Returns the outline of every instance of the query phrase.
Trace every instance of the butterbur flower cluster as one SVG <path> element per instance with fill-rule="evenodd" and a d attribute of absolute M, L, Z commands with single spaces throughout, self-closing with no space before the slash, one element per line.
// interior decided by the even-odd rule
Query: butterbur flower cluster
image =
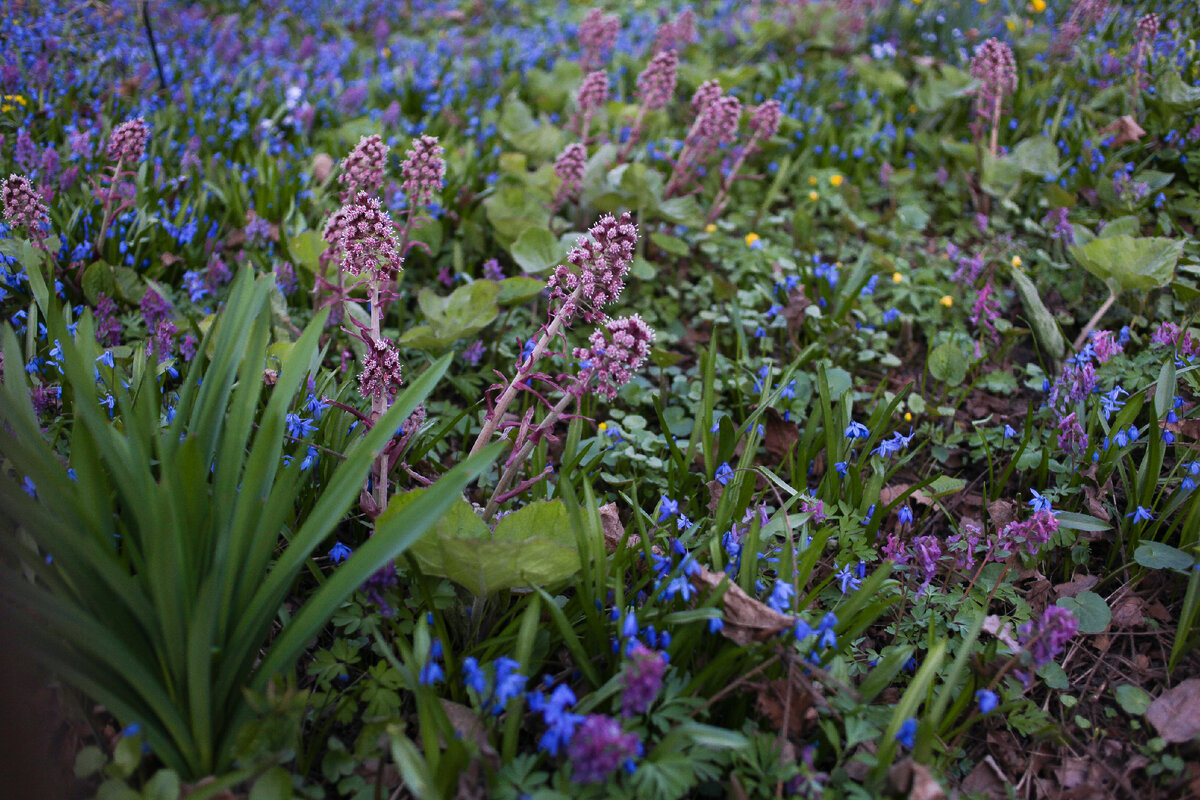
<path fill-rule="evenodd" d="M 723 91 L 717 79 L 711 79 L 702 83 L 695 92 L 691 101 L 691 106 L 693 114 L 698 120 L 712 103 L 722 96 Z"/>
<path fill-rule="evenodd" d="M 394 396 L 402 384 L 402 370 L 399 355 L 395 345 L 388 339 L 369 336 L 362 337 L 366 345 L 366 350 L 362 358 L 362 371 L 359 376 L 360 392 L 364 398 L 389 399 Z"/>
<path fill-rule="evenodd" d="M 782 114 L 781 107 L 778 101 L 772 99 L 756 107 L 750 118 L 749 126 L 754 139 L 762 141 L 768 140 L 776 134 L 782 120 Z"/>
<path fill-rule="evenodd" d="M 657 30 L 652 52 L 657 53 L 670 49 L 678 49 L 689 44 L 695 40 L 697 35 L 697 28 L 695 14 L 691 9 L 685 9 L 677 15 L 674 20 L 662 23 Z"/>
<path fill-rule="evenodd" d="M 345 159 L 338 180 L 344 188 L 344 199 L 352 196 L 361 190 L 370 193 L 378 191 L 383 186 L 388 148 L 379 135 L 363 136 L 359 143 Z"/>
<path fill-rule="evenodd" d="M 3 207 L 4 217 L 11 226 L 25 229 L 33 237 L 40 241 L 45 236 L 45 229 L 49 222 L 49 213 L 46 205 L 27 177 L 11 173 L 0 186 L 0 201 Z"/>
<path fill-rule="evenodd" d="M 641 745 L 636 733 L 624 731 L 620 723 L 614 718 L 602 715 L 588 715 L 571 738 L 568 753 L 572 766 L 572 781 L 584 784 L 603 782 L 621 766 L 633 772 L 635 758 L 639 755 Z"/>
<path fill-rule="evenodd" d="M 112 133 L 107 146 L 107 155 L 110 160 L 126 164 L 136 164 L 144 154 L 149 135 L 149 130 L 143 118 L 139 117 L 132 120 L 127 121 L 116 127 Z"/>
<path fill-rule="evenodd" d="M 664 654 L 641 643 L 637 643 L 630 649 L 622 676 L 624 690 L 622 696 L 622 713 L 625 717 L 645 713 L 658 695 L 668 663 Z"/>
<path fill-rule="evenodd" d="M 422 136 L 414 140 L 402 164 L 401 170 L 403 181 L 402 187 L 409 201 L 410 207 L 430 205 L 436 193 L 441 190 L 445 174 L 444 150 L 435 137 Z"/>
<path fill-rule="evenodd" d="M 587 237 L 581 237 L 567 257 L 568 264 L 558 266 L 547 282 L 553 300 L 562 303 L 561 312 L 568 322 L 580 307 L 575 298 L 580 297 L 587 303 L 583 308 L 586 321 L 591 321 L 601 316 L 600 308 L 618 298 L 624 287 L 624 278 L 632 262 L 637 239 L 637 230 L 629 213 L 625 211 L 619 220 L 609 215 L 603 216 L 589 231 Z"/>
<path fill-rule="evenodd" d="M 577 111 L 577 129 L 580 136 L 586 138 L 592 117 L 609 99 L 609 84 L 607 74 L 602 70 L 598 70 L 589 73 L 585 76 L 575 96 Z"/>
<path fill-rule="evenodd" d="M 991 152 L 996 153 L 999 121 L 1004 99 L 1013 93 L 1017 84 L 1017 74 L 1015 58 L 1010 47 L 996 38 L 989 38 L 978 48 L 970 66 L 970 74 L 979 81 L 980 85 L 976 92 L 976 113 L 979 118 L 987 120 L 992 129 Z"/>
<path fill-rule="evenodd" d="M 577 199 L 580 193 L 587 159 L 587 154 L 585 146 L 576 142 L 566 146 L 555 162 L 555 173 L 561 183 L 556 195 L 554 205 L 558 206 L 564 201 Z"/>
<path fill-rule="evenodd" d="M 676 87 L 678 58 L 674 49 L 668 49 L 660 52 L 652 58 L 648 65 L 637 77 L 637 96 L 642 105 L 649 110 L 655 110 L 663 108 L 671 98 Z"/>
<path fill-rule="evenodd" d="M 614 46 L 620 29 L 620 19 L 614 14 L 606 14 L 601 8 L 592 8 L 587 14 L 578 29 L 578 38 L 582 52 L 581 63 L 585 71 L 599 67 L 603 62 L 603 55 Z"/>
<path fill-rule="evenodd" d="M 1076 0 L 1071 10 L 1063 24 L 1059 26 L 1055 41 L 1054 49 L 1057 54 L 1064 55 L 1070 52 L 1074 44 L 1082 38 L 1084 34 L 1100 21 L 1108 11 L 1108 5 L 1106 0 Z"/>
<path fill-rule="evenodd" d="M 368 196 L 366 192 L 359 192 L 353 200 L 343 207 L 337 215 L 336 221 L 332 218 L 326 228 L 325 239 L 336 236 L 336 242 L 342 255 L 342 269 L 350 275 L 357 276 L 364 273 L 389 277 L 401 269 L 403 262 L 391 217 L 377 199 Z"/>
<path fill-rule="evenodd" d="M 609 401 L 615 397 L 620 388 L 631 380 L 633 374 L 645 362 L 655 335 L 653 330 L 636 314 L 629 317 L 610 319 L 594 331 L 589 339 L 591 348 L 575 348 L 574 357 L 582 359 L 577 387 L 586 387 L 594 377 L 596 382 L 595 391 Z"/>
<path fill-rule="evenodd" d="M 1055 660 L 1078 631 L 1078 624 L 1076 618 L 1068 609 L 1055 605 L 1047 607 L 1040 618 L 1032 620 L 1020 628 L 1020 645 L 1031 657 L 1034 667 L 1038 668 Z"/>

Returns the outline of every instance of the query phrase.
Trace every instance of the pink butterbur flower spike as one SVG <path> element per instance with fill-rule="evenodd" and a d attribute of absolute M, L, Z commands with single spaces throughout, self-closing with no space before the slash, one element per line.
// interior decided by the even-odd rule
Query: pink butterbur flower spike
<path fill-rule="evenodd" d="M 771 139 L 777 132 L 782 120 L 782 111 L 778 101 L 771 99 L 760 105 L 753 111 L 750 122 L 751 137 L 747 145 L 743 148 L 730 168 L 713 203 L 706 221 L 711 224 L 720 216 L 726 204 L 733 182 L 740 177 L 739 172 L 746 159 L 760 148 L 761 144 Z"/>
<path fill-rule="evenodd" d="M 561 181 L 550 206 L 550 215 L 552 221 L 555 214 L 564 203 L 578 200 L 582 189 L 582 183 L 587 161 L 587 151 L 584 145 L 577 143 L 573 143 L 566 146 L 556 160 L 554 169 L 556 177 Z"/>
<path fill-rule="evenodd" d="M 580 63 L 585 72 L 600 68 L 604 62 L 604 54 L 614 47 L 620 28 L 620 19 L 614 14 L 607 14 L 598 8 L 592 8 L 587 14 L 578 29 L 578 38 L 582 52 Z"/>
<path fill-rule="evenodd" d="M 721 143 L 730 140 L 736 131 L 741 114 L 741 103 L 734 97 L 724 95 L 717 80 L 710 80 L 703 83 L 694 94 L 691 104 L 695 119 L 688 133 L 664 190 L 664 195 L 669 198 L 679 194 L 697 175 L 698 170 Z"/>
<path fill-rule="evenodd" d="M 485 417 L 481 430 L 471 449 L 472 456 L 490 441 L 504 420 L 504 416 L 519 390 L 529 390 L 529 382 L 532 377 L 548 378 L 535 372 L 536 364 L 578 315 L 606 326 L 610 323 L 602 308 L 617 299 L 624 289 L 624 279 L 633 260 L 638 232 L 627 211 L 619 219 L 605 214 L 568 254 L 567 263 L 557 267 L 547 282 L 551 297 L 551 317 L 531 349 L 519 357 L 515 373 Z M 580 374 L 534 432 L 530 434 L 503 474 L 485 513 L 485 519 L 490 519 L 502 495 L 523 463 L 520 453 L 534 445 L 563 414 L 568 406 L 582 394 L 582 387 L 596 377 L 603 380 L 601 392 L 604 396 L 633 372 L 641 363 L 653 334 L 640 318 L 635 322 L 621 322 L 609 331 L 606 342 L 615 342 L 610 355 L 604 356 L 609 348 L 594 341 L 592 346 L 603 349 Z M 623 370 L 617 360 L 627 366 Z"/>
<path fill-rule="evenodd" d="M 37 247 L 43 248 L 49 225 L 49 213 L 46 205 L 27 177 L 11 173 L 0 185 L 0 202 L 5 220 L 14 228 L 24 228 Z"/>
<path fill-rule="evenodd" d="M 1017 85 L 1017 71 L 1015 59 L 1010 47 L 996 38 L 991 38 L 984 42 L 978 49 L 971 63 L 970 72 L 981 83 L 976 92 L 976 114 L 978 119 L 987 121 L 991 129 L 989 150 L 995 156 L 998 151 L 999 122 L 1002 114 L 1004 100 L 1014 92 Z"/>
<path fill-rule="evenodd" d="M 93 192 L 103 203 L 102 219 L 95 244 L 97 254 L 101 250 L 108 227 L 114 217 L 133 204 L 136 191 L 123 193 L 120 183 L 122 177 L 126 175 L 132 177 L 134 171 L 124 172 L 123 167 L 127 165 L 136 165 L 144 155 L 149 137 L 149 130 L 142 117 L 122 123 L 113 130 L 107 146 L 106 155 L 113 163 L 111 175 L 102 177 L 100 182 L 108 181 L 107 190 L 94 185 Z M 114 200 L 121 200 L 116 208 L 112 207 Z"/>
<path fill-rule="evenodd" d="M 585 144 L 589 141 L 591 124 L 591 120 L 609 99 L 609 86 L 607 73 L 601 70 L 586 74 L 576 94 L 575 100 L 577 109 L 571 121 L 571 125 Z"/>
<path fill-rule="evenodd" d="M 677 79 L 678 58 L 674 49 L 666 49 L 656 54 L 637 78 L 637 95 L 640 102 L 638 111 L 627 141 L 617 159 L 623 162 L 639 139 L 647 112 L 663 109 L 674 95 Z"/>

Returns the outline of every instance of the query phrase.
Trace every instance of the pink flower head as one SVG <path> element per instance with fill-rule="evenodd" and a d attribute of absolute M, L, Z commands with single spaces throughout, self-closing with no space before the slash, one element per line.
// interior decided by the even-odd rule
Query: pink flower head
<path fill-rule="evenodd" d="M 614 46 L 620 27 L 620 19 L 614 14 L 605 14 L 601 8 L 593 8 L 587 14 L 579 27 L 578 36 L 582 52 L 581 64 L 585 70 L 597 68 L 603 62 L 603 54 Z"/>
<path fill-rule="evenodd" d="M 769 140 L 777 133 L 782 117 L 781 107 L 778 101 L 772 99 L 758 106 L 752 114 L 750 121 L 750 128 L 754 137 L 763 141 Z"/>
<path fill-rule="evenodd" d="M 390 398 L 396 394 L 402 383 L 402 371 L 398 352 L 394 344 L 386 338 L 375 339 L 368 333 L 363 337 L 367 347 L 362 359 L 363 369 L 359 376 L 360 392 L 364 398 Z"/>
<path fill-rule="evenodd" d="M 576 104 L 579 112 L 586 115 L 593 113 L 606 103 L 609 97 L 609 86 L 607 74 L 600 69 L 589 73 L 585 76 L 576 95 Z"/>
<path fill-rule="evenodd" d="M 719 83 L 716 79 L 711 79 L 701 84 L 694 94 L 691 103 L 692 111 L 697 118 L 701 117 L 709 105 L 710 105 L 723 95 L 723 91 Z"/>
<path fill-rule="evenodd" d="M 1112 331 L 1106 330 L 1097 331 L 1092 335 L 1091 342 L 1096 359 L 1100 364 L 1104 364 L 1124 351 L 1123 346 Z"/>
<path fill-rule="evenodd" d="M 1158 15 L 1154 13 L 1148 13 L 1140 17 L 1136 25 L 1135 34 L 1137 46 L 1142 47 L 1146 47 L 1154 42 L 1159 33 L 1160 27 L 1160 20 Z"/>
<path fill-rule="evenodd" d="M 603 216 L 589 231 L 587 237 L 581 237 L 567 257 L 568 264 L 558 266 L 547 282 L 553 299 L 568 302 L 577 288 L 585 302 L 584 317 L 589 322 L 602 316 L 601 308 L 619 297 L 624 287 L 624 277 L 632 262 L 637 239 L 637 230 L 629 213 L 625 211 L 619 220 L 609 215 Z M 569 319 L 576 311 L 576 307 L 562 309 Z"/>
<path fill-rule="evenodd" d="M 30 235 L 40 240 L 45 236 L 45 228 L 49 223 L 48 208 L 27 177 L 11 173 L 0 185 L 0 203 L 3 207 L 4 216 L 11 226 L 25 228 Z"/>
<path fill-rule="evenodd" d="M 995 38 L 989 38 L 978 48 L 971 62 L 970 72 L 973 77 L 980 81 L 980 86 L 977 90 L 977 112 L 982 117 L 991 117 L 997 102 L 1001 102 L 1015 90 L 1017 83 L 1017 72 L 1015 58 L 1011 49 L 1007 44 Z"/>
<path fill-rule="evenodd" d="M 623 670 L 622 679 L 624 690 L 622 696 L 622 715 L 627 716 L 645 713 L 660 691 L 667 666 L 667 661 L 661 652 L 654 650 L 639 642 L 632 647 L 628 654 L 628 659 Z"/>
<path fill-rule="evenodd" d="M 1029 654 L 1037 668 L 1054 660 L 1065 648 L 1070 639 L 1074 637 L 1078 630 L 1077 620 L 1068 609 L 1052 604 L 1046 608 L 1039 620 L 1032 620 L 1020 628 L 1020 644 Z"/>
<path fill-rule="evenodd" d="M 687 143 L 694 162 L 699 163 L 713 153 L 721 144 L 732 140 L 736 132 L 741 114 L 741 105 L 738 99 L 730 95 L 722 95 L 712 102 L 705 108 Z"/>
<path fill-rule="evenodd" d="M 588 715 L 572 734 L 567 753 L 572 767 L 572 780 L 579 784 L 602 783 L 613 773 L 638 755 L 640 744 L 636 733 L 624 731 L 617 719 L 603 715 Z"/>
<path fill-rule="evenodd" d="M 555 162 L 555 174 L 562 181 L 556 197 L 557 202 L 577 199 L 580 193 L 587 159 L 587 154 L 585 146 L 576 142 L 566 146 Z"/>
<path fill-rule="evenodd" d="M 445 174 L 444 150 L 438 142 L 437 138 L 424 135 L 414 141 L 402 165 L 403 189 L 408 198 L 411 208 L 419 205 L 428 206 L 432 201 L 435 194 L 441 190 Z"/>
<path fill-rule="evenodd" d="M 696 21 L 694 12 L 690 9 L 685 9 L 672 21 L 662 23 L 657 30 L 652 52 L 657 53 L 670 49 L 677 49 L 694 41 L 696 37 Z"/>
<path fill-rule="evenodd" d="M 388 147 L 379 135 L 363 136 L 357 145 L 343 163 L 339 181 L 345 188 L 346 197 L 358 191 L 376 192 L 383 186 Z"/>
<path fill-rule="evenodd" d="M 653 330 L 636 314 L 629 317 L 610 319 L 601 327 L 596 329 L 589 338 L 591 348 L 575 348 L 574 357 L 581 359 L 581 370 L 577 386 L 581 392 L 594 376 L 597 383 L 596 392 L 611 401 L 622 386 L 632 378 L 633 373 L 645 362 L 655 335 Z"/>
<path fill-rule="evenodd" d="M 637 94 L 644 107 L 650 110 L 662 109 L 671 98 L 676 86 L 678 59 L 675 49 L 667 49 L 655 55 L 637 79 Z"/>
<path fill-rule="evenodd" d="M 140 160 L 145 151 L 149 135 L 149 130 L 143 118 L 139 117 L 121 124 L 114 129 L 108 142 L 107 155 L 110 160 L 128 164 L 135 164 Z"/>
<path fill-rule="evenodd" d="M 918 590 L 918 595 L 923 594 L 928 587 L 936 573 L 938 561 L 942 554 L 940 542 L 936 536 L 918 536 L 913 542 L 913 548 L 917 566 L 921 569 L 923 581 Z"/>
<path fill-rule="evenodd" d="M 337 226 L 337 242 L 343 258 L 341 268 L 353 277 L 366 272 L 388 277 L 402 268 L 403 260 L 398 251 L 399 245 L 390 216 L 377 199 L 368 196 L 366 192 L 358 192 L 354 199 L 342 207 L 336 220 L 332 218 L 326 229 L 326 238 L 330 237 L 331 227 Z"/>

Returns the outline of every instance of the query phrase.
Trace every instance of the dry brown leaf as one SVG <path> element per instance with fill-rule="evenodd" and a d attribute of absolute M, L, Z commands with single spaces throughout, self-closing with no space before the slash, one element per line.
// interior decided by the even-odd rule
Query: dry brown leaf
<path fill-rule="evenodd" d="M 1090 589 L 1097 584 L 1099 579 L 1095 576 L 1077 573 L 1072 577 L 1071 581 L 1055 585 L 1054 589 L 1058 599 L 1065 597 L 1074 597 L 1082 592 Z"/>
<path fill-rule="evenodd" d="M 1000 530 L 1016 519 L 1017 515 L 1018 504 L 1014 501 L 1008 500 L 996 500 L 988 505 L 988 516 L 991 523 L 996 530 Z"/>
<path fill-rule="evenodd" d="M 601 520 L 602 528 L 606 549 L 610 552 L 616 551 L 625 535 L 625 530 L 620 521 L 616 503 L 611 501 L 598 509 Z M 641 539 L 639 535 L 630 533 L 626 546 L 628 550 L 640 546 Z M 656 545 L 652 547 L 652 552 L 662 555 L 663 550 Z"/>
<path fill-rule="evenodd" d="M 756 705 L 760 713 L 764 715 L 778 731 L 786 728 L 786 736 L 800 736 L 815 722 L 816 716 L 813 697 L 806 689 L 797 685 L 792 686 L 790 699 L 787 695 L 788 687 L 786 680 L 778 679 L 769 682 L 756 696 Z"/>
<path fill-rule="evenodd" d="M 1005 788 L 1012 783 L 990 754 L 976 764 L 972 770 L 963 780 L 959 788 L 964 792 L 983 795 L 991 800 L 1003 800 L 1009 796 Z"/>
<path fill-rule="evenodd" d="M 1145 716 L 1158 732 L 1161 737 L 1170 743 L 1179 743 L 1188 742 L 1200 735 L 1200 678 L 1193 678 L 1184 681 L 1161 695 L 1147 708 Z"/>
<path fill-rule="evenodd" d="M 1145 602 L 1140 597 L 1133 596 L 1122 599 L 1113 609 L 1112 616 L 1112 623 L 1115 628 L 1124 629 L 1142 627 L 1145 617 Z"/>
<path fill-rule="evenodd" d="M 778 457 L 785 455 L 800 438 L 799 430 L 795 423 L 784 420 L 782 415 L 773 408 L 766 408 L 764 443 L 768 453 Z"/>
<path fill-rule="evenodd" d="M 895 791 L 903 794 L 911 800 L 945 800 L 946 794 L 927 767 L 911 759 L 904 760 L 888 768 L 888 779 Z"/>
<path fill-rule="evenodd" d="M 724 623 L 721 634 L 738 644 L 743 645 L 768 639 L 791 627 L 794 623 L 794 618 L 780 613 L 751 597 L 735 583 L 727 580 L 724 572 L 715 573 L 702 566 L 691 578 L 693 585 L 713 591 L 725 580 L 728 587 L 723 595 Z"/>
<path fill-rule="evenodd" d="M 1111 146 L 1118 147 L 1128 143 L 1137 142 L 1146 132 L 1132 115 L 1123 115 L 1099 131 L 1102 138 L 1112 136 Z"/>
<path fill-rule="evenodd" d="M 879 498 L 879 504 L 884 505 L 889 505 L 904 493 L 910 489 L 912 485 L 911 483 L 888 485 L 881 490 Z M 918 490 L 909 495 L 909 499 L 913 501 L 927 506 L 932 505 L 932 500 L 920 490 Z"/>

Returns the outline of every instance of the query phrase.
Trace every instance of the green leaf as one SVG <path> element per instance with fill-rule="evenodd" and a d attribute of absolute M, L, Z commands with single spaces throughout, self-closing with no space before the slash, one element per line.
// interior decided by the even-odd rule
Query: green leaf
<path fill-rule="evenodd" d="M 1070 680 L 1062 666 L 1055 662 L 1051 661 L 1043 665 L 1036 670 L 1037 675 L 1042 678 L 1048 687 L 1054 689 L 1062 691 L 1070 688 Z"/>
<path fill-rule="evenodd" d="M 498 305 L 503 306 L 516 305 L 530 300 L 539 295 L 546 286 L 546 281 L 537 278 L 513 277 L 499 281 L 500 291 L 496 301 Z"/>
<path fill-rule="evenodd" d="M 674 236 L 658 232 L 652 232 L 649 237 L 653 243 L 668 253 L 680 257 L 687 257 L 690 253 L 690 249 L 684 241 Z"/>
<path fill-rule="evenodd" d="M 1156 84 L 1154 97 L 1156 102 L 1177 113 L 1187 114 L 1200 108 L 1200 87 L 1185 84 L 1176 68 L 1172 65 L 1160 76 Z"/>
<path fill-rule="evenodd" d="M 81 779 L 87 778 L 96 773 L 106 765 L 108 760 L 104 753 L 97 746 L 87 746 L 80 751 L 75 758 L 73 770 L 75 777 Z"/>
<path fill-rule="evenodd" d="M 1174 270 L 1185 246 L 1182 240 L 1157 237 L 1136 238 L 1128 235 L 1118 235 L 1098 238 L 1084 245 L 1072 245 L 1069 251 L 1079 264 L 1106 283 L 1124 290 L 1147 290 L 1167 286 L 1174 277 Z"/>
<path fill-rule="evenodd" d="M 1059 528 L 1065 530 L 1087 531 L 1094 532 L 1103 531 L 1111 529 L 1112 525 L 1093 516 L 1077 512 L 1055 512 Z M 1040 453 L 1038 458 L 1040 462 Z"/>
<path fill-rule="evenodd" d="M 983 176 L 981 184 L 986 191 L 996 196 L 1006 195 L 1022 177 L 1043 178 L 1048 175 L 1057 175 L 1059 171 L 1058 150 L 1051 140 L 1044 136 L 1038 136 L 1019 142 L 1008 155 L 994 158 L 989 152 L 984 154 Z"/>
<path fill-rule="evenodd" d="M 1084 591 L 1074 597 L 1065 597 L 1058 600 L 1057 605 L 1071 611 L 1075 616 L 1079 625 L 1079 631 L 1086 634 L 1102 633 L 1107 629 L 1111 619 L 1111 611 L 1101 596 L 1091 591 Z"/>
<path fill-rule="evenodd" d="M 275 767 L 266 772 L 254 782 L 249 794 L 248 800 L 290 800 L 293 796 L 293 785 L 288 771 L 281 767 Z"/>
<path fill-rule="evenodd" d="M 1139 565 L 1151 569 L 1166 569 L 1185 570 L 1192 566 L 1194 561 L 1193 557 L 1186 552 L 1160 542 L 1152 541 L 1147 541 L 1138 546 L 1134 552 L 1134 559 Z"/>
<path fill-rule="evenodd" d="M 1039 342 L 1049 355 L 1055 359 L 1062 359 L 1066 349 L 1066 343 L 1053 317 L 1042 302 L 1037 288 L 1024 272 L 1013 266 L 1012 271 L 1015 286 L 1025 308 L 1027 317 Z"/>
<path fill-rule="evenodd" d="M 142 788 L 142 800 L 176 800 L 180 797 L 181 785 L 180 779 L 174 771 L 167 769 L 161 769 L 150 778 Z"/>
<path fill-rule="evenodd" d="M 933 377 L 951 386 L 957 386 L 965 379 L 969 365 L 967 358 L 955 342 L 947 342 L 935 348 L 929 355 L 928 360 L 929 370 Z"/>
<path fill-rule="evenodd" d="M 566 510 L 561 501 L 537 501 L 500 520 L 492 533 L 465 500 L 459 499 L 434 526 L 434 531 L 413 547 L 412 552 L 423 571 L 452 580 L 479 595 L 517 587 L 560 585 L 580 569 L 580 560 Z M 379 520 L 384 521 L 401 512 L 427 490 L 417 489 L 395 497 Z"/>
<path fill-rule="evenodd" d="M 1127 684 L 1123 684 L 1114 689 L 1115 697 L 1122 710 L 1134 717 L 1142 716 L 1152 702 L 1152 698 L 1148 692 L 1140 687 Z"/>
<path fill-rule="evenodd" d="M 320 256 L 326 250 L 327 244 L 319 231 L 309 230 L 287 238 L 287 248 L 293 262 L 313 273 L 318 273 L 320 266 Z"/>
<path fill-rule="evenodd" d="M 958 493 L 964 489 L 966 485 L 965 480 L 944 475 L 940 475 L 919 491 L 925 494 L 932 498 L 938 498 Z"/>
<path fill-rule="evenodd" d="M 528 273 L 540 273 L 562 263 L 563 256 L 557 239 L 549 230 L 539 227 L 532 227 L 527 229 L 513 242 L 510 251 L 518 266 Z"/>
<path fill-rule="evenodd" d="M 918 232 L 924 230 L 928 224 L 931 217 L 928 211 L 920 205 L 915 203 L 909 203 L 899 207 L 897 211 L 897 217 L 903 225 L 911 230 Z"/>
<path fill-rule="evenodd" d="M 418 293 L 418 303 L 428 324 L 411 328 L 397 340 L 399 344 L 427 350 L 443 350 L 458 339 L 472 336 L 491 322 L 499 315 L 499 309 L 496 301 L 501 291 L 498 283 L 491 281 L 478 281 L 460 287 L 447 297 L 442 297 L 427 286 Z"/>
<path fill-rule="evenodd" d="M 111 298 L 116 297 L 117 293 L 117 284 L 112 268 L 104 262 L 96 261 L 89 265 L 84 271 L 81 281 L 84 293 L 91 304 L 95 305 L 101 292 Z"/>
<path fill-rule="evenodd" d="M 948 104 L 957 99 L 969 96 L 973 93 L 976 84 L 969 73 L 948 65 L 941 65 L 940 75 L 930 74 L 913 91 L 913 101 L 923 113 L 930 114 L 940 111 Z"/>

